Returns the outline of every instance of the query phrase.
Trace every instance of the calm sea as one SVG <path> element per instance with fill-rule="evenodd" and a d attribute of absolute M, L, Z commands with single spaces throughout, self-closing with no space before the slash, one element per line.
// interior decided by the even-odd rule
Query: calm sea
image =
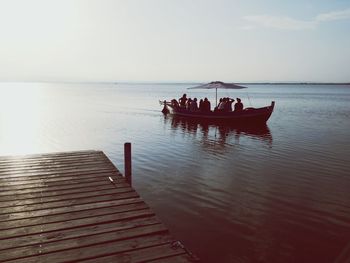
<path fill-rule="evenodd" d="M 334 262 L 350 245 L 350 86 L 334 85 L 248 85 L 249 89 L 233 91 L 219 91 L 219 97 L 241 97 L 245 106 L 261 107 L 276 101 L 275 111 L 265 127 L 257 129 L 195 124 L 161 115 L 159 100 L 178 98 L 185 92 L 191 97 L 215 99 L 214 91 L 186 90 L 192 84 L 62 84 L 40 83 L 0 83 L 0 155 L 91 149 L 102 149 L 123 172 L 123 142 L 132 142 L 134 187 L 170 229 L 171 233 L 205 262 Z"/>

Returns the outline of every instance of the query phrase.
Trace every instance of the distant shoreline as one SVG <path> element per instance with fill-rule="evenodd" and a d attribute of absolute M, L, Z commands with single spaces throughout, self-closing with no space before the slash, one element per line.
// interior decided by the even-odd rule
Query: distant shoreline
<path fill-rule="evenodd" d="M 350 85 L 350 82 L 226 82 L 229 83 L 234 83 L 240 85 Z M 134 84 L 153 85 L 198 85 L 207 83 L 209 82 L 129 82 L 123 81 L 121 82 L 112 82 L 115 84 Z"/>
<path fill-rule="evenodd" d="M 183 82 L 159 82 L 137 81 L 1 81 L 0 79 L 0 83 L 51 83 L 74 84 L 116 84 L 146 85 L 198 85 L 208 83 L 208 82 L 195 81 Z M 350 85 L 350 82 L 267 82 L 232 82 L 230 81 L 226 83 L 233 83 L 241 85 Z"/>
<path fill-rule="evenodd" d="M 332 83 L 334 82 L 226 82 L 229 83 L 234 83 L 240 85 L 350 85 L 350 82 L 346 82 L 342 83 L 338 82 Z M 123 84 L 140 85 L 138 84 L 147 85 L 199 85 L 204 84 L 209 82 L 104 82 L 106 83 Z"/>
<path fill-rule="evenodd" d="M 285 82 L 242 82 L 236 84 L 254 85 L 350 85 L 350 81 L 349 83 L 342 83 L 324 82 L 291 82 L 293 83 Z"/>

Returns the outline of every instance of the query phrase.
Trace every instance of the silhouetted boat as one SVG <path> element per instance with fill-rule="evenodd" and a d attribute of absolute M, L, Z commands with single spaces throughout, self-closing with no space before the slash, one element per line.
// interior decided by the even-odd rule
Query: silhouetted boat
<path fill-rule="evenodd" d="M 186 108 L 179 106 L 179 104 L 172 101 L 160 101 L 160 104 L 165 106 L 162 111 L 165 114 L 170 113 L 175 115 L 192 119 L 204 119 L 220 123 L 231 124 L 253 124 L 266 123 L 270 117 L 274 109 L 275 103 L 273 100 L 270 105 L 265 107 L 257 108 L 251 108 L 253 107 L 246 108 L 240 111 L 211 111 L 207 112 L 197 111 L 192 111 Z M 217 105 L 217 89 L 240 89 L 247 88 L 242 86 L 231 83 L 226 83 L 219 81 L 216 81 L 194 87 L 188 88 L 189 89 L 215 89 L 216 93 L 216 107 Z"/>
<path fill-rule="evenodd" d="M 273 111 L 275 103 L 276 102 L 272 101 L 270 106 L 263 107 L 259 108 L 247 108 L 241 111 L 223 112 L 217 112 L 211 111 L 209 112 L 191 111 L 185 108 L 182 108 L 171 103 L 171 102 L 164 101 L 160 103 L 166 108 L 167 108 L 169 113 L 175 115 L 188 118 L 195 119 L 203 119 L 211 121 L 232 124 L 241 124 L 248 123 L 246 124 L 266 123 L 270 117 Z"/>

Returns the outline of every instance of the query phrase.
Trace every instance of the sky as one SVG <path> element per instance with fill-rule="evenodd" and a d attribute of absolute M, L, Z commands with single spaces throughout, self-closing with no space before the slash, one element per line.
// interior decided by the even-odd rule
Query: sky
<path fill-rule="evenodd" d="M 350 0 L 296 0 L 292 1 L 280 0 L 117 0 L 0 0 L 0 81 L 78 81 L 185 82 L 203 82 L 215 80 L 238 82 L 283 81 L 338 82 L 350 82 Z"/>

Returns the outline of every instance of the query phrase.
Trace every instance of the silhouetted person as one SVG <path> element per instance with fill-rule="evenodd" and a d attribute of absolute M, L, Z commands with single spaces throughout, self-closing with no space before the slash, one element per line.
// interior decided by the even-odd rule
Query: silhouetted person
<path fill-rule="evenodd" d="M 179 106 L 179 104 L 177 100 L 176 99 L 172 99 L 171 102 L 171 104 L 174 108 L 178 108 Z"/>
<path fill-rule="evenodd" d="M 218 111 L 218 107 L 220 104 L 220 102 L 221 104 L 223 100 L 221 97 L 219 100 L 219 104 L 217 104 L 214 108 L 214 112 L 217 112 Z"/>
<path fill-rule="evenodd" d="M 237 103 L 235 103 L 234 108 L 235 113 L 237 111 L 242 111 L 243 109 L 243 103 L 242 103 L 240 98 L 237 98 Z"/>
<path fill-rule="evenodd" d="M 162 110 L 162 113 L 166 115 L 167 114 L 169 113 L 169 110 L 166 104 L 166 100 L 163 101 L 164 106 Z"/>
<path fill-rule="evenodd" d="M 184 94 L 183 95 L 179 100 L 180 107 L 185 108 L 186 107 L 187 97 L 186 96 L 188 95 Z"/>
<path fill-rule="evenodd" d="M 197 99 L 198 98 L 194 98 L 191 102 L 190 105 L 190 109 L 189 107 L 190 111 L 197 111 L 198 110 Z"/>
<path fill-rule="evenodd" d="M 186 109 L 190 110 L 191 102 L 192 104 L 192 99 L 190 98 L 188 98 L 186 105 Z"/>
<path fill-rule="evenodd" d="M 199 109 L 202 113 L 204 111 L 203 104 L 203 99 L 200 99 L 199 104 Z"/>
<path fill-rule="evenodd" d="M 234 99 L 231 99 L 227 97 L 226 100 L 225 107 L 224 111 L 225 109 L 225 112 L 231 112 L 232 110 L 232 104 L 234 101 Z"/>
<path fill-rule="evenodd" d="M 226 98 L 220 98 L 220 101 L 217 108 L 219 112 L 220 111 L 224 111 L 225 109 L 226 102 Z"/>
<path fill-rule="evenodd" d="M 203 102 L 203 111 L 205 112 L 209 112 L 211 111 L 211 107 L 210 102 L 205 96 L 205 98 Z"/>

